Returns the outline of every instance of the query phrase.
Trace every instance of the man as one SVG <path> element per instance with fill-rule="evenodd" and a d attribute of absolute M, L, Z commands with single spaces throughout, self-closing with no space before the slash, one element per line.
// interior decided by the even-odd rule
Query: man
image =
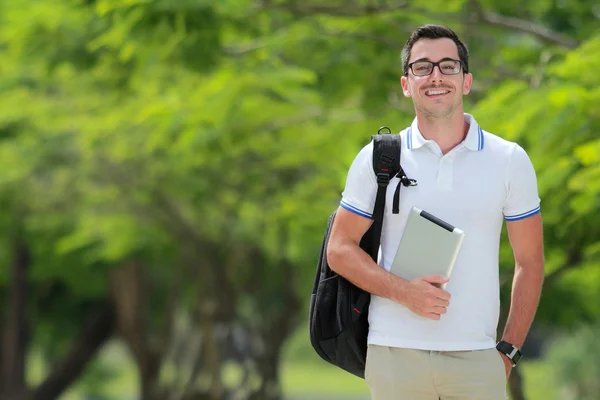
<path fill-rule="evenodd" d="M 542 287 L 544 262 L 541 218 L 535 171 L 529 158 L 521 147 L 482 130 L 474 118 L 463 111 L 462 96 L 469 93 L 472 81 L 468 66 L 468 50 L 453 31 L 445 27 L 426 25 L 412 33 L 402 52 L 404 74 L 401 83 L 404 95 L 412 98 L 416 116 L 411 126 L 401 132 L 403 170 L 419 185 L 402 189 L 399 214 L 391 214 L 393 190 L 388 192 L 381 243 L 381 257 L 378 266 L 359 246 L 360 239 L 370 226 L 377 184 L 372 172 L 372 143 L 362 149 L 351 166 L 328 246 L 328 259 L 332 269 L 372 295 L 369 316 L 370 326 L 365 377 L 374 400 L 402 399 L 413 400 L 429 400 L 506 399 L 506 382 L 534 317 Z M 410 210 L 414 205 L 465 231 L 465 237 L 450 277 L 426 276 L 407 282 L 389 271 Z M 504 219 L 515 259 L 515 269 L 508 322 L 497 351 L 496 333 L 499 315 L 499 240 Z M 389 183 L 392 188 L 398 182 L 396 178 Z"/>

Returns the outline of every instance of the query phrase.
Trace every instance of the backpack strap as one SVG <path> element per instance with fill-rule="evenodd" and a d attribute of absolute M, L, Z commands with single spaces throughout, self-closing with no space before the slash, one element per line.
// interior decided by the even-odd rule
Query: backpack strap
<path fill-rule="evenodd" d="M 387 127 L 381 127 L 376 135 L 372 135 L 373 147 L 373 169 L 377 179 L 378 186 L 374 208 L 372 216 L 373 223 L 370 229 L 372 231 L 371 238 L 372 243 L 367 244 L 371 246 L 369 253 L 376 263 L 379 249 L 384 216 L 387 188 L 391 179 L 397 176 L 400 178 L 394 194 L 393 209 L 393 213 L 399 214 L 399 195 L 401 186 L 415 186 L 417 181 L 407 178 L 400 164 L 401 148 L 401 136 L 398 134 L 391 134 L 391 130 Z M 352 315 L 353 323 L 358 319 L 369 300 L 370 296 L 367 292 L 363 292 L 357 299 L 355 306 L 355 311 Z M 382 133 L 382 130 L 387 130 L 387 133 Z"/>
<path fill-rule="evenodd" d="M 384 129 L 390 130 L 386 127 L 382 127 L 377 135 L 372 135 L 373 147 L 373 169 L 378 183 L 378 187 L 375 204 L 373 212 L 373 221 L 382 223 L 384 214 L 386 193 L 389 182 L 400 170 L 401 140 L 400 135 L 388 133 L 380 133 Z"/>
<path fill-rule="evenodd" d="M 395 190 L 393 202 L 393 207 L 392 214 L 399 214 L 399 199 L 400 189 L 401 185 L 406 187 L 411 186 L 417 186 L 417 181 L 413 179 L 407 178 L 405 172 L 400 165 L 399 170 L 397 176 L 401 179 L 397 186 Z"/>
<path fill-rule="evenodd" d="M 373 169 L 377 179 L 378 187 L 373 214 L 375 249 L 379 249 L 379 243 L 382 227 L 385 209 L 385 204 L 387 188 L 390 180 L 397 176 L 400 180 L 395 190 L 393 200 L 392 210 L 393 214 L 399 214 L 399 198 L 401 186 L 417 186 L 416 180 L 408 178 L 400 164 L 401 154 L 401 136 L 398 134 L 391 134 L 391 130 L 387 127 L 381 127 L 376 135 L 372 135 L 373 145 Z M 381 132 L 387 129 L 387 133 Z"/>

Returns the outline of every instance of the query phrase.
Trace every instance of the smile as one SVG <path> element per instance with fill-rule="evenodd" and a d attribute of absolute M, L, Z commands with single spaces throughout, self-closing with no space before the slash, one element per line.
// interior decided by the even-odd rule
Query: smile
<path fill-rule="evenodd" d="M 449 91 L 447 90 L 428 90 L 424 93 L 428 96 L 441 96 L 449 93 Z"/>

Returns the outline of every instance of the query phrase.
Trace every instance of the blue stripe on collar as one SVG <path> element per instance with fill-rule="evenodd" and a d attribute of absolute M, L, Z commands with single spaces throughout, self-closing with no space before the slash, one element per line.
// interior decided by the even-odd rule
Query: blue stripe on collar
<path fill-rule="evenodd" d="M 484 137 L 483 132 L 481 128 L 482 127 L 478 127 L 479 136 L 479 140 L 478 151 L 480 151 L 484 149 Z"/>

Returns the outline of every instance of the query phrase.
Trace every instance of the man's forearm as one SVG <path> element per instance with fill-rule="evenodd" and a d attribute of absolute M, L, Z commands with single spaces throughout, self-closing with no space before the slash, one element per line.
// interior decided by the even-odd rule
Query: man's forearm
<path fill-rule="evenodd" d="M 328 262 L 334 271 L 358 287 L 376 296 L 388 298 L 396 302 L 402 302 L 401 295 L 403 288 L 408 282 L 390 273 L 381 267 L 371 259 L 371 257 L 358 246 L 352 242 L 348 242 L 343 244 L 337 244 L 328 251 Z"/>
<path fill-rule="evenodd" d="M 522 347 L 535 315 L 539 302 L 544 276 L 543 269 L 543 265 L 530 266 L 524 267 L 517 264 L 515 270 L 511 295 L 511 300 L 509 314 L 502 339 L 520 348 Z"/>

